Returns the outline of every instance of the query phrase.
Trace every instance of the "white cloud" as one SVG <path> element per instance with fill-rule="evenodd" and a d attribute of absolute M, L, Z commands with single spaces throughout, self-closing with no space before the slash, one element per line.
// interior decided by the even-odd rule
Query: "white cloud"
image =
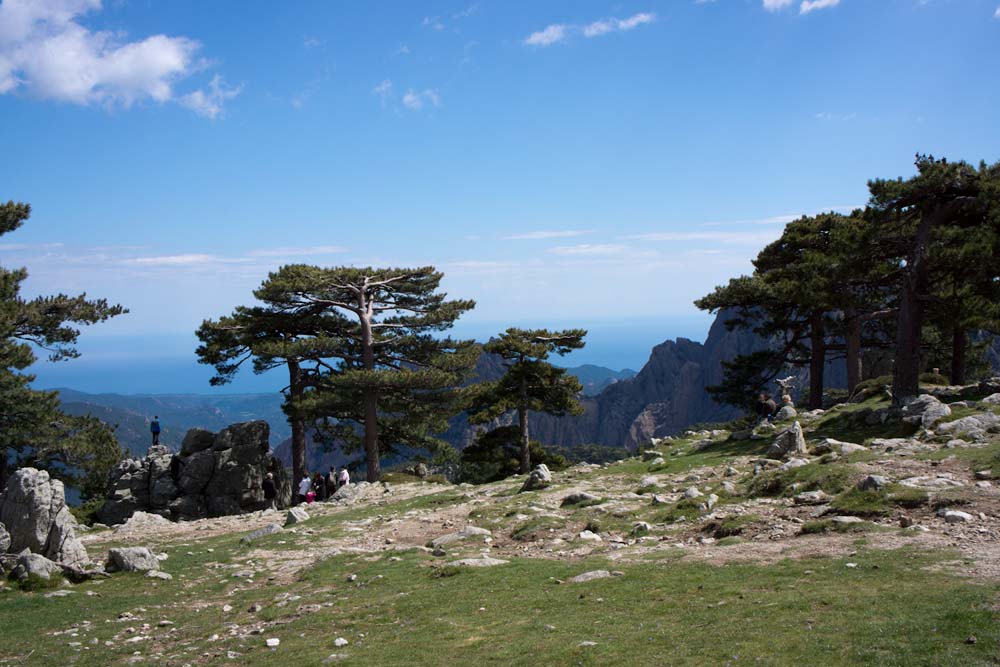
<path fill-rule="evenodd" d="M 221 261 L 218 256 L 206 254 L 181 254 L 179 255 L 140 257 L 125 259 L 123 263 L 128 264 L 144 266 L 186 266 L 215 263 Z"/>
<path fill-rule="evenodd" d="M 479 3 L 473 3 L 466 8 L 452 15 L 453 20 L 458 20 L 469 17 L 473 15 L 478 12 L 479 7 Z"/>
<path fill-rule="evenodd" d="M 616 244 L 581 244 L 572 246 L 562 246 L 551 248 L 547 251 L 558 255 L 571 256 L 616 256 L 631 252 L 628 246 Z"/>
<path fill-rule="evenodd" d="M 204 67 L 205 63 L 194 58 L 201 45 L 196 40 L 159 34 L 130 42 L 119 32 L 93 31 L 77 22 L 79 17 L 102 9 L 101 0 L 4 0 L 0 5 L 0 93 L 22 92 L 35 97 L 83 105 L 97 104 L 127 108 L 140 101 L 179 102 L 209 117 L 217 117 L 221 111 L 221 103 L 235 95 L 234 89 L 224 89 L 219 86 L 208 92 L 196 91 L 191 99 L 175 94 L 174 85 Z"/>
<path fill-rule="evenodd" d="M 593 233 L 593 230 L 564 230 L 552 231 L 542 230 L 510 235 L 502 237 L 502 240 L 538 240 L 573 237 L 585 235 Z"/>
<path fill-rule="evenodd" d="M 409 47 L 405 44 L 401 44 L 399 48 L 394 52 L 394 55 L 407 55 L 411 53 Z"/>
<path fill-rule="evenodd" d="M 303 44 L 306 49 L 310 49 L 320 47 L 325 43 L 317 37 L 305 37 Z"/>
<path fill-rule="evenodd" d="M 763 245 L 773 241 L 781 231 L 776 229 L 761 232 L 718 231 L 694 232 L 657 232 L 633 235 L 624 237 L 631 240 L 657 242 L 673 241 L 677 242 L 698 241 L 714 241 L 719 243 L 737 245 Z"/>
<path fill-rule="evenodd" d="M 211 80 L 207 89 L 200 89 L 179 98 L 180 104 L 207 118 L 214 119 L 222 115 L 225 102 L 237 96 L 242 91 L 242 86 L 227 86 L 220 75 L 216 74 Z"/>
<path fill-rule="evenodd" d="M 389 79 L 385 79 L 372 89 L 372 93 L 384 101 L 388 98 L 392 91 L 393 82 Z"/>
<path fill-rule="evenodd" d="M 545 47 L 563 41 L 567 38 L 568 26 L 564 24 L 554 24 L 548 26 L 542 30 L 531 34 L 524 40 L 524 44 L 532 46 L 538 46 Z"/>
<path fill-rule="evenodd" d="M 418 92 L 410 89 L 403 95 L 402 102 L 407 108 L 414 110 L 419 110 L 426 104 L 436 107 L 440 105 L 440 98 L 435 90 L 427 89 Z"/>
<path fill-rule="evenodd" d="M 289 257 L 316 256 L 334 254 L 345 252 L 346 248 L 340 246 L 326 245 L 321 246 L 301 247 L 285 247 L 254 250 L 247 253 L 248 257 Z"/>
<path fill-rule="evenodd" d="M 999 5 L 994 14 L 994 18 L 999 19 L 1000 19 L 1000 7 Z"/>
<path fill-rule="evenodd" d="M 800 14 L 807 14 L 815 10 L 835 7 L 839 4 L 840 0 L 803 0 L 800 6 Z"/>
<path fill-rule="evenodd" d="M 763 8 L 769 11 L 777 11 L 785 8 L 791 5 L 795 0 L 763 0 Z"/>
<path fill-rule="evenodd" d="M 439 31 L 444 29 L 444 26 L 437 16 L 432 17 L 424 17 L 421 23 L 422 27 L 429 28 Z"/>
<path fill-rule="evenodd" d="M 578 32 L 587 38 L 593 38 L 615 32 L 625 32 L 630 31 L 642 25 L 651 23 L 656 20 L 656 15 L 648 12 L 641 12 L 624 19 L 612 18 L 603 19 L 581 26 L 566 24 L 553 24 L 540 31 L 531 34 L 524 41 L 525 45 L 545 47 L 556 43 L 565 41 L 573 33 Z"/>

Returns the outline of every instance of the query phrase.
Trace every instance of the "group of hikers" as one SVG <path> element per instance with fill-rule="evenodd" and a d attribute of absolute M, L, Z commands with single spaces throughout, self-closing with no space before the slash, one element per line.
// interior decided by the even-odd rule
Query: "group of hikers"
<path fill-rule="evenodd" d="M 311 477 L 306 471 L 298 486 L 298 503 L 311 503 L 315 501 L 324 501 L 332 497 L 341 488 L 350 484 L 350 476 L 346 467 L 342 468 L 338 472 L 336 466 L 331 466 L 328 473 L 324 475 L 318 471 Z"/>

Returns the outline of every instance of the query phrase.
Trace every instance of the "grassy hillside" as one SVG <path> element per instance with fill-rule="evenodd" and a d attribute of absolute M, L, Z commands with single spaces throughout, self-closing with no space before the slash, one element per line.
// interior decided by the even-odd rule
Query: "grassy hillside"
<path fill-rule="evenodd" d="M 483 486 L 434 484 L 395 477 L 401 482 L 362 501 L 310 506 L 311 519 L 246 545 L 239 540 L 250 530 L 284 518 L 276 512 L 176 524 L 154 529 L 89 532 L 85 540 L 95 558 L 113 544 L 147 545 L 168 555 L 161 565 L 174 579 L 164 582 L 129 574 L 75 586 L 62 598 L 47 590 L 25 593 L 8 584 L 0 589 L 0 617 L 4 618 L 0 665 L 467 665 L 996 665 L 1000 654 L 1000 492 L 985 476 L 1000 476 L 1000 435 L 991 432 L 979 443 L 930 434 L 896 421 L 865 426 L 887 403 L 877 398 L 800 418 L 812 453 L 796 467 L 762 459 L 774 436 L 734 439 L 726 432 L 699 432 L 655 444 L 662 460 L 630 459 L 606 465 L 579 465 L 556 475 L 552 487 L 520 494 L 521 477 Z M 845 455 L 828 454 L 830 436 L 867 447 Z M 887 478 L 878 490 L 859 491 L 857 483 L 872 473 Z M 958 405 L 949 420 L 998 409 Z M 507 562 L 484 568 L 461 564 L 484 555 Z M 953 508 L 966 512 L 971 520 L 952 524 L 942 515 Z M 490 530 L 490 535 L 453 535 L 468 525 Z"/>

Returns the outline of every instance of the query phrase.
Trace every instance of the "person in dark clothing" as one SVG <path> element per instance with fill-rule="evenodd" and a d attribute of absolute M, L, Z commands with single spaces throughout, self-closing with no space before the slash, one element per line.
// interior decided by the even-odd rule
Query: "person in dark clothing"
<path fill-rule="evenodd" d="M 150 430 L 152 437 L 152 446 L 156 446 L 159 445 L 159 438 L 161 430 L 161 426 L 158 420 L 158 416 L 155 416 L 150 425 Z"/>
<path fill-rule="evenodd" d="M 764 421 L 769 420 L 777 413 L 778 409 L 774 400 L 767 393 L 762 393 L 758 396 L 758 400 L 755 409 L 755 411 L 759 421 Z"/>
<path fill-rule="evenodd" d="M 276 488 L 273 479 L 273 473 L 268 472 L 262 483 L 262 487 L 266 504 L 268 509 L 276 509 Z"/>
<path fill-rule="evenodd" d="M 316 501 L 323 501 L 327 498 L 325 480 L 323 476 L 320 472 L 316 472 L 313 479 L 313 490 L 316 494 L 315 497 Z"/>
<path fill-rule="evenodd" d="M 327 498 L 331 498 L 337 491 L 337 487 L 336 470 L 334 466 L 331 466 L 329 472 L 325 478 Z"/>

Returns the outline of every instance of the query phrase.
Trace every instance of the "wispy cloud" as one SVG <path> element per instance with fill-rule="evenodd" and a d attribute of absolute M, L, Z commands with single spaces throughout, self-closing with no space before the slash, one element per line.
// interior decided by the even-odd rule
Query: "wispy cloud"
<path fill-rule="evenodd" d="M 415 91 L 409 88 L 402 98 L 403 105 L 409 109 L 414 110 L 419 110 L 428 104 L 435 107 L 440 106 L 440 98 L 436 90 L 428 89 L 421 91 Z"/>
<path fill-rule="evenodd" d="M 317 48 L 323 45 L 324 43 L 320 38 L 310 36 L 305 38 L 303 42 L 303 46 L 307 49 Z"/>
<path fill-rule="evenodd" d="M 741 245 L 760 245 L 771 242 L 777 237 L 778 229 L 758 232 L 722 231 L 682 232 L 673 231 L 656 232 L 632 235 L 623 237 L 630 240 L 650 242 L 667 242 L 712 241 L 724 244 Z"/>
<path fill-rule="evenodd" d="M 177 255 L 139 257 L 129 258 L 122 260 L 123 264 L 146 266 L 185 266 L 207 264 L 230 261 L 228 262 L 240 261 L 233 259 L 226 259 L 216 255 L 204 254 L 179 254 Z"/>
<path fill-rule="evenodd" d="M 208 61 L 195 57 L 202 45 L 196 40 L 184 36 L 171 37 L 161 34 L 130 42 L 122 32 L 93 31 L 80 23 L 81 17 L 102 10 L 101 0 L 6 0 L 0 4 L 0 94 L 22 91 L 34 97 L 76 104 L 128 108 L 137 103 L 149 101 L 157 103 L 176 102 L 206 117 L 215 118 L 221 115 L 223 103 L 239 93 L 239 87 L 226 87 L 218 75 L 207 88 L 180 95 L 175 89 L 176 84 L 208 66 Z"/>
<path fill-rule="evenodd" d="M 440 20 L 438 16 L 425 16 L 422 21 L 421 24 L 422 27 L 432 29 L 438 31 L 443 30 L 445 26 Z"/>
<path fill-rule="evenodd" d="M 529 46 L 544 47 L 566 41 L 572 34 L 581 34 L 587 38 L 593 38 L 616 32 L 628 32 L 642 25 L 653 23 L 656 19 L 656 14 L 648 12 L 640 12 L 624 19 L 612 18 L 601 19 L 584 25 L 579 25 L 562 23 L 552 24 L 539 31 L 532 33 L 524 40 L 524 44 Z"/>
<path fill-rule="evenodd" d="M 831 8 L 838 6 L 841 0 L 801 0 L 799 7 L 799 13 L 803 15 L 816 10 Z M 762 0 L 762 5 L 765 10 L 775 12 L 782 10 L 793 5 L 798 0 Z"/>
<path fill-rule="evenodd" d="M 230 86 L 225 83 L 220 75 L 216 74 L 210 82 L 207 89 L 200 89 L 185 95 L 179 99 L 180 104 L 205 117 L 215 119 L 223 115 L 224 105 L 227 101 L 237 96 L 242 91 L 242 86 Z"/>
<path fill-rule="evenodd" d="M 473 3 L 464 9 L 452 15 L 453 20 L 459 20 L 470 17 L 478 12 L 479 8 L 479 3 Z"/>
<path fill-rule="evenodd" d="M 378 97 L 382 105 L 385 106 L 391 95 L 393 86 L 391 79 L 385 79 L 372 89 L 372 94 Z"/>
<path fill-rule="evenodd" d="M 548 249 L 548 252 L 558 255 L 569 256 L 616 256 L 629 253 L 631 250 L 628 246 L 619 244 L 581 244 L 570 246 L 559 246 Z"/>
<path fill-rule="evenodd" d="M 994 17 L 994 18 L 1000 20 L 1000 6 L 997 6 L 999 7 L 995 10 Z"/>
<path fill-rule="evenodd" d="M 503 240 L 538 240 L 573 237 L 581 236 L 593 233 L 595 230 L 540 230 L 505 236 L 500 238 Z"/>
<path fill-rule="evenodd" d="M 835 7 L 839 4 L 840 0 L 803 0 L 800 6 L 800 14 L 807 14 L 815 10 Z"/>
<path fill-rule="evenodd" d="M 330 245 L 319 245 L 321 246 L 298 247 L 285 247 L 261 249 L 251 251 L 247 253 L 247 257 L 286 257 L 317 256 L 335 254 L 346 252 L 346 248 L 340 246 Z"/>

